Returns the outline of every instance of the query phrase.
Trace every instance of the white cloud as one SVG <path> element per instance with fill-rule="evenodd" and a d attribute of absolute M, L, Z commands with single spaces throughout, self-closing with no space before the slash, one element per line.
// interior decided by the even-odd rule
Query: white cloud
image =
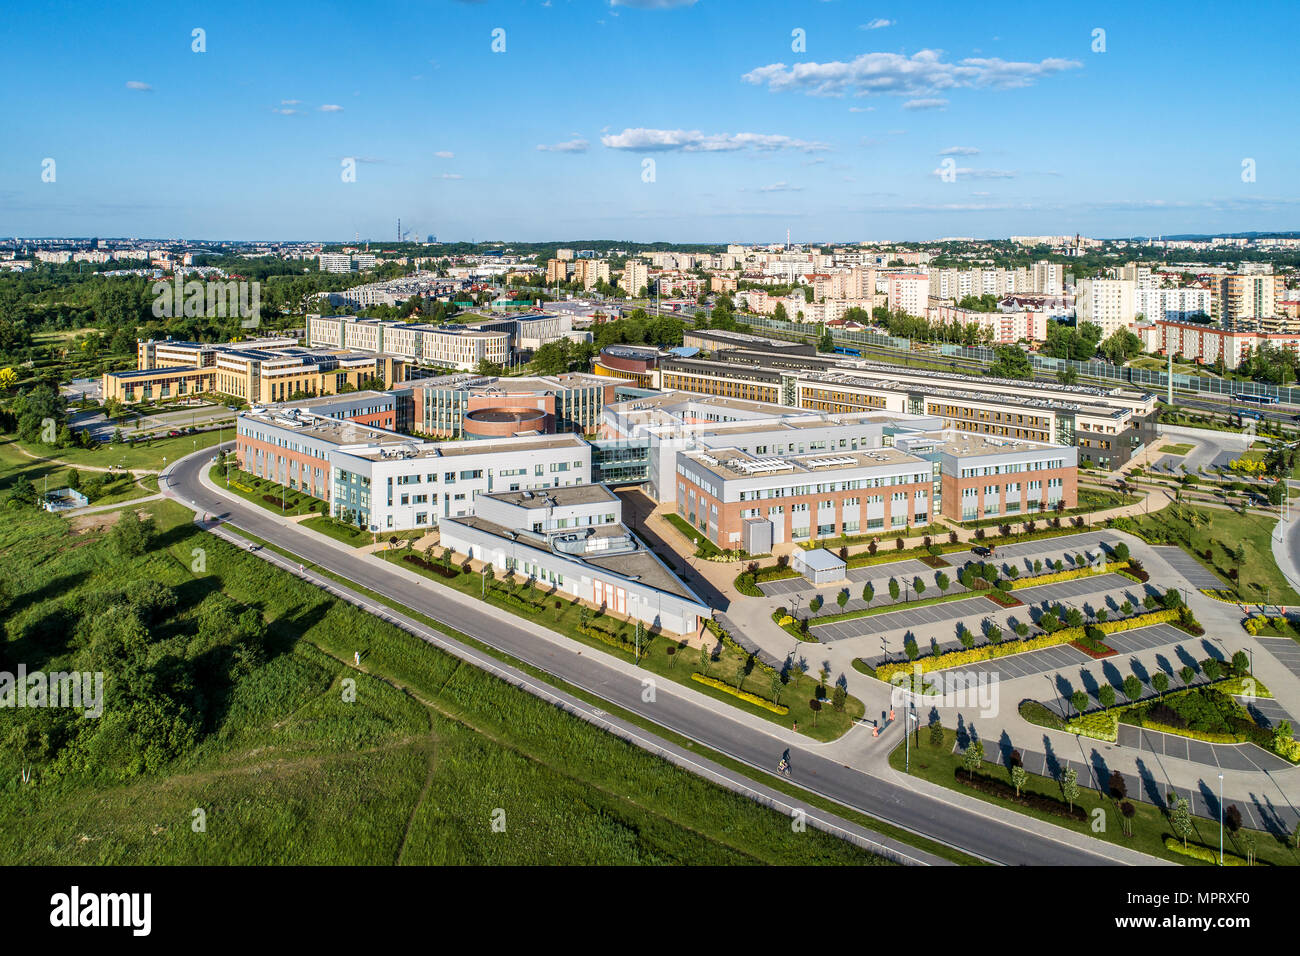
<path fill-rule="evenodd" d="M 301 101 L 297 99 L 283 99 L 279 102 L 281 106 L 295 106 L 300 105 Z"/>
<path fill-rule="evenodd" d="M 434 154 L 436 158 L 445 159 L 450 159 L 455 157 L 454 152 L 444 150 L 438 151 Z"/>
<path fill-rule="evenodd" d="M 773 183 L 760 188 L 760 192 L 778 192 L 799 191 L 803 188 L 798 186 L 793 186 L 784 181 Z"/>
<path fill-rule="evenodd" d="M 958 179 L 1010 179 L 1015 178 L 1020 174 L 1016 171 L 995 169 L 979 169 L 964 167 L 956 167 L 954 171 Z M 941 168 L 937 168 L 930 175 L 941 176 L 946 172 Z"/>
<path fill-rule="evenodd" d="M 792 66 L 776 63 L 757 68 L 743 75 L 742 81 L 756 85 L 767 85 L 771 91 L 793 90 L 810 95 L 827 96 L 887 94 L 913 96 L 960 88 L 981 88 L 1004 89 L 1030 86 L 1039 78 L 1082 67 L 1079 61 L 1051 57 L 1037 62 L 1008 61 L 997 58 L 968 58 L 948 63 L 939 50 L 921 50 L 911 56 L 884 52 L 862 54 L 849 62 L 838 61 L 797 63 Z"/>
<path fill-rule="evenodd" d="M 849 108 L 849 113 L 857 113 L 874 112 L 876 107 L 861 107 L 855 106 Z"/>
<path fill-rule="evenodd" d="M 921 98 L 907 101 L 903 104 L 902 109 L 911 111 L 940 110 L 946 109 L 949 102 L 946 98 Z"/>
<path fill-rule="evenodd" d="M 298 115 L 302 112 L 300 110 L 289 108 L 272 108 L 271 112 L 281 115 Z"/>
<path fill-rule="evenodd" d="M 944 156 L 972 156 L 980 154 L 980 150 L 974 147 L 954 146 L 939 151 L 939 155 Z"/>
<path fill-rule="evenodd" d="M 827 144 L 797 139 L 782 135 L 749 133 L 724 134 L 704 134 L 698 131 L 627 128 L 622 133 L 601 136 L 601 143 L 609 148 L 625 150 L 703 152 L 732 151 L 750 148 L 762 150 L 794 149 L 808 152 L 826 150 L 830 148 Z"/>
<path fill-rule="evenodd" d="M 459 174 L 449 173 L 443 173 L 440 178 L 447 180 L 459 180 L 463 179 L 463 176 Z"/>
<path fill-rule="evenodd" d="M 335 104 L 326 104 L 319 107 L 319 111 L 326 112 L 342 112 L 344 108 L 342 106 Z"/>
<path fill-rule="evenodd" d="M 572 153 L 585 152 L 588 150 L 590 143 L 585 139 L 579 137 L 569 141 L 557 143 L 549 145 L 545 144 L 538 144 L 537 150 L 542 151 Z"/>
<path fill-rule="evenodd" d="M 125 83 L 125 87 L 130 90 L 136 91 L 149 92 L 153 91 L 153 87 L 149 84 L 141 81 L 132 80 Z"/>
<path fill-rule="evenodd" d="M 863 30 L 873 30 L 890 27 L 894 25 L 895 21 L 883 18 L 877 18 L 859 27 Z"/>

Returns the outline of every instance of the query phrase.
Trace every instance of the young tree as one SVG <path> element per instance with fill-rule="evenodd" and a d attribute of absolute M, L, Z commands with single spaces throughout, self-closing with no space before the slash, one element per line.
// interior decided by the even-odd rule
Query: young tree
<path fill-rule="evenodd" d="M 981 768 L 984 756 L 984 746 L 981 740 L 976 740 L 969 745 L 963 753 L 962 760 L 963 767 L 968 773 L 968 778 L 973 779 L 973 773 Z"/>
<path fill-rule="evenodd" d="M 832 694 L 832 706 L 838 712 L 843 712 L 846 705 L 847 697 L 847 692 L 843 686 L 837 684 Z"/>
<path fill-rule="evenodd" d="M 1088 703 L 1088 696 L 1083 690 L 1076 690 L 1070 696 L 1070 700 L 1078 715 L 1081 717 Z"/>
<path fill-rule="evenodd" d="M 1068 767 L 1064 772 L 1062 780 L 1062 792 L 1072 813 L 1073 804 L 1079 797 L 1078 774 L 1074 768 Z"/>
<path fill-rule="evenodd" d="M 847 589 L 841 589 L 837 595 L 836 601 L 841 610 L 845 607 L 849 598 L 849 593 Z"/>
<path fill-rule="evenodd" d="M 1104 710 L 1107 710 L 1115 704 L 1116 698 L 1116 692 L 1114 687 L 1108 683 L 1102 686 L 1098 692 L 1098 699 Z"/>
<path fill-rule="evenodd" d="M 936 583 L 942 593 L 946 593 L 951 584 L 951 580 L 946 573 L 940 572 L 936 576 Z"/>
<path fill-rule="evenodd" d="M 888 588 L 891 600 L 896 602 L 901 592 L 901 589 L 898 582 L 895 578 L 891 577 L 888 584 Z"/>
<path fill-rule="evenodd" d="M 1163 671 L 1159 671 L 1152 676 L 1151 683 L 1157 694 L 1162 696 L 1167 690 L 1169 686 L 1169 676 Z"/>
<path fill-rule="evenodd" d="M 932 746 L 939 747 L 943 742 L 944 735 L 942 725 L 938 720 L 933 720 L 929 726 L 929 741 Z M 1300 822 L 1297 825 L 1297 837 L 1299 843 L 1300 841 Z"/>
<path fill-rule="evenodd" d="M 1119 806 L 1121 818 L 1121 823 L 1123 834 L 1127 837 L 1132 837 L 1133 829 L 1132 821 L 1136 814 L 1136 809 L 1132 802 L 1125 800 Z"/>
<path fill-rule="evenodd" d="M 1011 768 L 1011 781 L 1015 789 L 1017 798 L 1019 797 L 1022 789 L 1027 781 L 1027 773 L 1021 765 L 1016 765 Z"/>
<path fill-rule="evenodd" d="M 1175 796 L 1170 809 L 1170 824 L 1176 836 L 1181 838 L 1185 849 L 1187 845 L 1187 841 L 1193 830 L 1193 824 L 1187 799 Z"/>
<path fill-rule="evenodd" d="M 1108 782 L 1108 788 L 1111 797 L 1116 800 L 1124 800 L 1127 794 L 1127 785 L 1123 774 L 1117 770 L 1112 772 Z"/>
<path fill-rule="evenodd" d="M 919 575 L 914 578 L 913 587 L 918 599 L 919 599 L 924 591 L 926 586 L 922 579 Z"/>
<path fill-rule="evenodd" d="M 1189 664 L 1184 666 L 1179 670 L 1179 675 L 1185 687 L 1190 685 L 1195 675 L 1195 669 Z"/>
<path fill-rule="evenodd" d="M 874 588 L 871 582 L 869 580 L 864 586 L 862 592 L 862 599 L 867 604 L 868 608 L 874 598 Z"/>
<path fill-rule="evenodd" d="M 1132 673 L 1123 679 L 1122 687 L 1125 695 L 1129 702 L 1134 702 L 1141 696 L 1142 683 L 1140 679 Z"/>

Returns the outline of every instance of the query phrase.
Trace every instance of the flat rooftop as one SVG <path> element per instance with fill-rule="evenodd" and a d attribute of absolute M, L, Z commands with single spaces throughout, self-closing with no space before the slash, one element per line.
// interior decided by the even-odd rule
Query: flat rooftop
<path fill-rule="evenodd" d="M 527 491 L 496 492 L 481 496 L 528 509 L 540 509 L 555 506 L 559 507 L 592 504 L 604 502 L 614 503 L 620 500 L 604 484 L 585 484 Z"/>
<path fill-rule="evenodd" d="M 292 408 L 277 409 L 273 407 L 239 413 L 239 419 L 257 422 L 275 427 L 289 430 L 297 434 L 335 445 L 366 445 L 392 447 L 414 443 L 409 436 L 348 420 L 336 419 Z"/>
<path fill-rule="evenodd" d="M 754 455 L 734 448 L 686 452 L 687 458 L 697 462 L 724 480 L 734 480 L 775 476 L 797 475 L 812 476 L 823 473 L 855 469 L 908 465 L 928 471 L 932 467 L 930 462 L 896 448 L 881 447 L 873 449 L 856 451 L 837 450 L 801 455 Z"/>
<path fill-rule="evenodd" d="M 443 517 L 442 522 L 461 524 L 506 540 L 558 555 L 608 572 L 629 581 L 703 605 L 702 601 L 673 574 L 669 571 L 622 525 L 607 525 L 589 529 L 575 529 L 584 532 L 591 531 L 593 537 L 614 538 L 628 536 L 634 547 L 608 554 L 592 553 L 577 553 L 553 546 L 552 539 L 574 534 L 575 528 L 557 532 L 548 536 L 510 528 L 475 516 Z"/>

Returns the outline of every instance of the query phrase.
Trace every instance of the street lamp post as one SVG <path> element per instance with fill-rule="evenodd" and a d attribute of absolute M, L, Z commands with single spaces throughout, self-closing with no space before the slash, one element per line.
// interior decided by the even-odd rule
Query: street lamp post
<path fill-rule="evenodd" d="M 1223 835 L 1223 822 L 1224 818 L 1223 797 L 1223 773 L 1218 773 L 1219 785 L 1219 816 L 1220 842 L 1219 865 L 1222 866 L 1224 862 Z"/>

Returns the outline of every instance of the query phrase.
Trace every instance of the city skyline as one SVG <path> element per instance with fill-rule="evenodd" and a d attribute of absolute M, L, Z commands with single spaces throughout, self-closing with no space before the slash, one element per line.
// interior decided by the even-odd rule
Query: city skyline
<path fill-rule="evenodd" d="M 1293 230 L 1299 194 L 1284 173 L 1289 136 L 1275 128 L 1288 83 L 1272 79 L 1286 33 L 1263 31 L 1272 3 L 1249 20 L 1216 18 L 1213 30 L 1183 7 L 1157 3 L 1139 23 L 1117 3 L 1062 14 L 1022 5 L 997 14 L 949 4 L 926 16 L 835 1 L 794 5 L 638 0 L 497 4 L 448 2 L 429 8 L 398 4 L 387 21 L 326 4 L 304 12 L 235 5 L 198 13 L 147 10 L 148 24 L 88 5 L 66 4 L 69 17 L 101 43 L 76 49 L 41 39 L 45 12 L 15 10 L 3 50 L 16 73 L 43 77 L 40 94 L 3 93 L 10 134 L 0 150 L 0 207 L 7 235 L 389 240 L 399 217 L 413 239 L 547 241 L 563 236 L 699 243 L 778 241 L 789 228 L 794 242 L 1080 233 L 1113 236 Z M 1226 124 L 1239 136 L 1209 135 Z M 343 181 L 350 158 L 356 181 Z"/>

